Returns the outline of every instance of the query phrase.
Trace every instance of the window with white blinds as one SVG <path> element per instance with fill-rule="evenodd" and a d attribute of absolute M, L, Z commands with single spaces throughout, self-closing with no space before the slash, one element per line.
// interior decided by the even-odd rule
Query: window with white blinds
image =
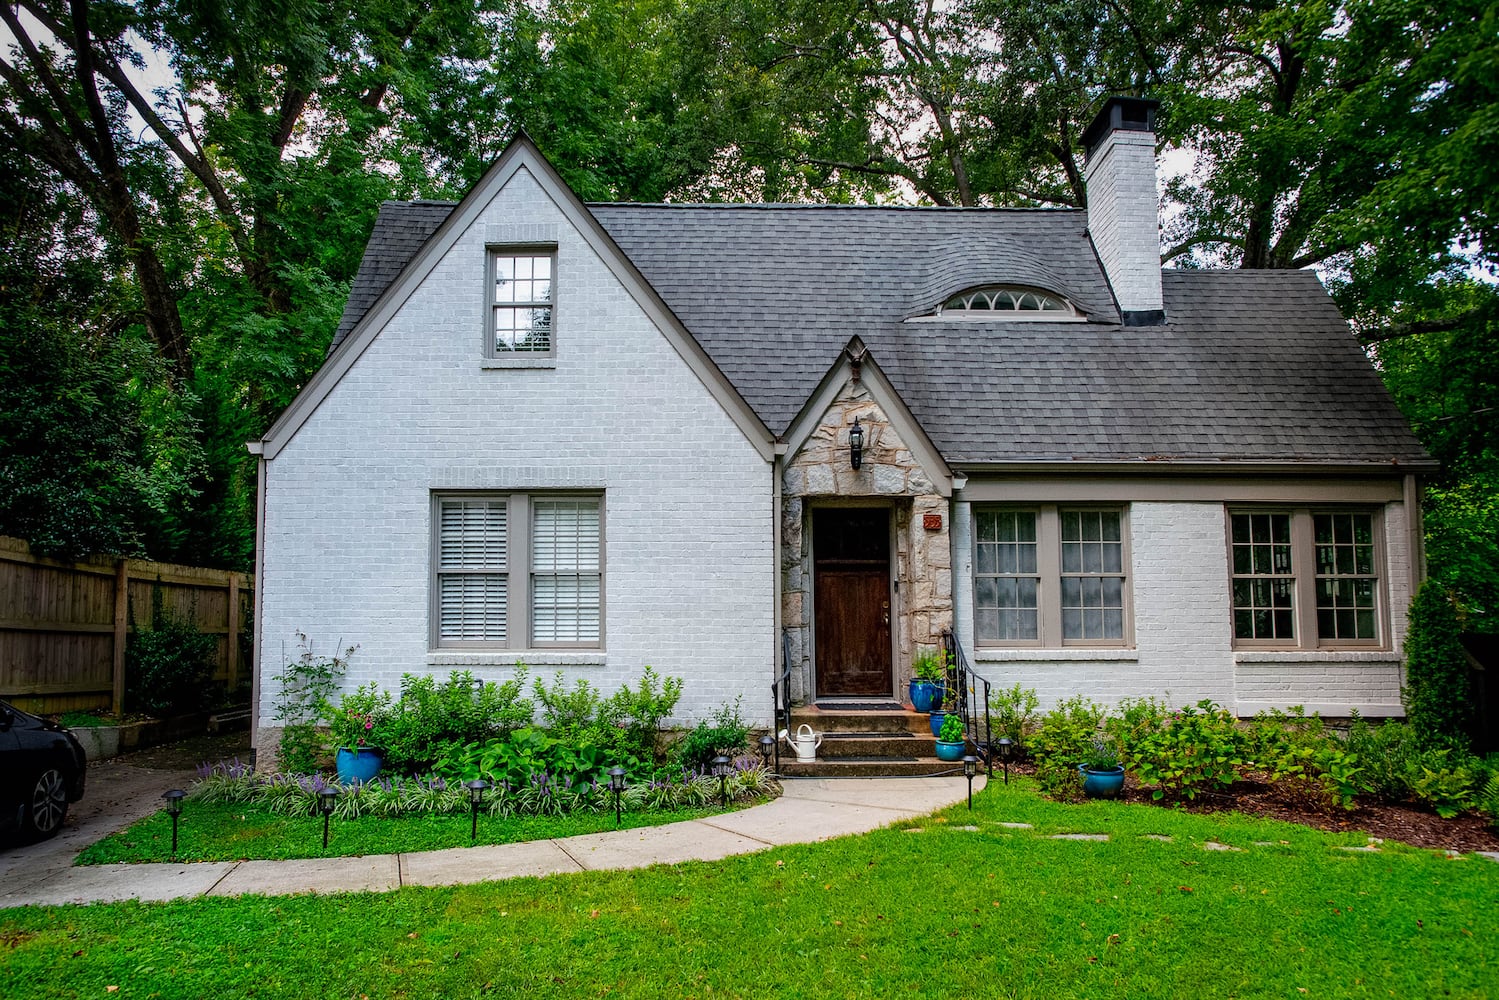
<path fill-rule="evenodd" d="M 599 647 L 602 642 L 602 497 L 596 495 L 470 494 L 434 495 L 433 584 L 433 645 L 508 648 L 547 646 Z"/>
<path fill-rule="evenodd" d="M 598 499 L 537 499 L 532 502 L 531 569 L 532 635 L 535 644 L 596 644 L 600 639 L 601 596 L 599 503 Z"/>
<path fill-rule="evenodd" d="M 508 505 L 506 499 L 452 498 L 438 502 L 439 517 L 437 573 L 439 637 L 443 641 L 504 643 L 508 637 Z"/>

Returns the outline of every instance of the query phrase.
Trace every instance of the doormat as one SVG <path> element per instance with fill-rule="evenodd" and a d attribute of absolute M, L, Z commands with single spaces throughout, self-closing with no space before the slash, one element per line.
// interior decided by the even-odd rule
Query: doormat
<path fill-rule="evenodd" d="M 904 706 L 894 701 L 867 702 L 821 701 L 816 704 L 816 708 L 821 711 L 905 711 Z"/>

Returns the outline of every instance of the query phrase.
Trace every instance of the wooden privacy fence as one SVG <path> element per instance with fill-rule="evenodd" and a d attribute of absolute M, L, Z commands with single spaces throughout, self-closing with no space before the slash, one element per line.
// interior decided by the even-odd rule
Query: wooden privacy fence
<path fill-rule="evenodd" d="M 191 622 L 200 632 L 218 637 L 215 677 L 234 691 L 249 670 L 240 634 L 253 608 L 250 578 L 242 573 L 137 560 L 96 558 L 76 563 L 34 556 L 24 541 L 0 535 L 0 696 L 25 710 L 44 713 L 106 709 L 119 713 L 124 701 L 126 640 L 135 625 L 150 629 L 154 592 L 159 589 L 162 610 L 180 621 Z"/>

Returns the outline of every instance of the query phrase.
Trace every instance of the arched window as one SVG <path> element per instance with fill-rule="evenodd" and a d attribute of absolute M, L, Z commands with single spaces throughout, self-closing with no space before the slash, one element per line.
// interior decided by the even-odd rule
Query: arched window
<path fill-rule="evenodd" d="M 938 315 L 949 313 L 991 314 L 996 312 L 1023 314 L 1052 313 L 1059 317 L 1076 315 L 1075 310 L 1067 300 L 1058 295 L 1034 289 L 1016 286 L 985 286 L 966 290 L 950 297 L 934 313 Z"/>

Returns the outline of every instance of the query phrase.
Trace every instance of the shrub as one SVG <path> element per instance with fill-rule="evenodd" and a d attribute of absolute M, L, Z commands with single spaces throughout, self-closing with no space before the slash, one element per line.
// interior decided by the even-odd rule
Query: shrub
<path fill-rule="evenodd" d="M 506 736 L 530 722 L 533 705 L 521 696 L 528 675 L 524 666 L 518 666 L 514 678 L 501 683 L 478 683 L 469 671 L 454 671 L 441 683 L 434 676 L 406 674 L 402 679 L 400 695 L 384 722 L 381 738 L 387 766 L 400 773 L 413 774 L 429 772 L 451 747 Z"/>
<path fill-rule="evenodd" d="M 1196 706 L 1184 708 L 1167 716 L 1161 726 L 1138 734 L 1129 750 L 1131 765 L 1141 783 L 1154 786 L 1152 798 L 1191 799 L 1210 786 L 1227 787 L 1238 777 L 1238 768 L 1247 763 L 1246 741 L 1230 712 L 1205 699 Z"/>
<path fill-rule="evenodd" d="M 1459 626 L 1456 609 L 1447 591 L 1435 580 L 1428 580 L 1419 589 L 1410 607 L 1406 640 L 1407 684 L 1402 693 L 1409 723 L 1424 742 L 1446 745 L 1466 744 L 1472 714 L 1468 661 L 1459 640 Z"/>
<path fill-rule="evenodd" d="M 583 678 L 579 678 L 570 691 L 567 687 L 563 672 L 559 670 L 555 675 L 553 684 L 550 688 L 538 677 L 533 688 L 535 697 L 540 706 L 545 727 L 559 738 L 570 739 L 592 728 L 597 719 L 602 702 L 600 693 Z"/>
<path fill-rule="evenodd" d="M 321 707 L 337 690 L 340 681 L 347 671 L 349 659 L 359 647 L 351 646 L 332 656 L 317 656 L 306 634 L 297 633 L 299 653 L 296 659 L 286 663 L 274 679 L 279 686 L 279 693 L 274 703 L 275 718 L 283 727 L 278 747 L 278 755 L 282 769 L 299 774 L 316 771 L 324 745 L 316 729 Z"/>
<path fill-rule="evenodd" d="M 600 707 L 598 720 L 588 741 L 620 758 L 629 757 L 653 762 L 659 755 L 659 738 L 663 721 L 670 716 L 681 696 L 683 682 L 679 677 L 660 678 L 650 666 L 645 666 L 638 688 L 633 690 L 626 683 Z"/>
<path fill-rule="evenodd" d="M 126 648 L 127 700 L 132 710 L 158 716 L 196 711 L 210 706 L 219 700 L 221 692 L 212 681 L 216 666 L 217 637 L 200 632 L 189 619 L 176 617 L 164 608 L 161 590 L 153 587 L 150 629 L 136 628 L 129 637 Z"/>
<path fill-rule="evenodd" d="M 1077 769 L 1089 756 L 1106 714 L 1104 707 L 1079 696 L 1061 702 L 1043 717 L 1039 729 L 1031 739 L 1031 749 L 1037 765 L 1037 778 L 1043 790 L 1057 798 L 1072 799 L 1081 795 L 1081 781 Z"/>
<path fill-rule="evenodd" d="M 945 649 L 934 647 L 923 647 L 918 649 L 913 659 L 913 674 L 918 679 L 933 682 L 939 682 L 945 679 L 949 666 L 949 656 Z"/>
<path fill-rule="evenodd" d="M 1039 702 L 1035 689 L 1022 688 L 1018 683 L 1009 689 L 1001 689 L 991 694 L 990 704 L 997 736 L 1009 737 L 1017 748 L 1023 746 L 1026 737 L 1033 725 Z"/>
<path fill-rule="evenodd" d="M 1399 803 L 1410 798 L 1409 775 L 1419 768 L 1422 753 L 1415 731 L 1406 724 L 1390 721 L 1374 727 L 1365 719 L 1355 719 L 1348 733 L 1348 747 L 1364 762 L 1366 783 L 1371 793 L 1386 801 Z"/>
<path fill-rule="evenodd" d="M 740 702 L 737 698 L 732 706 L 724 705 L 715 712 L 711 720 L 700 723 L 676 745 L 676 758 L 685 769 L 702 770 L 707 768 L 714 757 L 721 755 L 732 757 L 747 749 L 748 728 L 740 715 Z"/>

